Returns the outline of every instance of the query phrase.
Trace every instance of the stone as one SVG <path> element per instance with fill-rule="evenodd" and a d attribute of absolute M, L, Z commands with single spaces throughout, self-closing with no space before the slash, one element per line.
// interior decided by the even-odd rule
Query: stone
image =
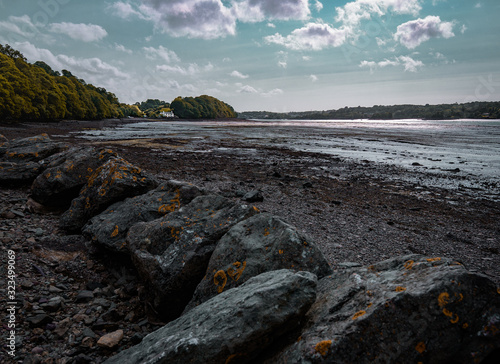
<path fill-rule="evenodd" d="M 53 321 L 53 320 L 49 315 L 45 314 L 40 314 L 30 317 L 29 316 L 26 320 L 30 325 L 32 327 L 43 327 L 47 324 Z"/>
<path fill-rule="evenodd" d="M 340 270 L 319 281 L 316 301 L 307 314 L 308 320 L 299 340 L 294 342 L 279 354 L 269 359 L 266 363 L 374 363 L 465 363 L 480 362 L 500 347 L 500 294 L 495 284 L 486 277 L 468 272 L 460 263 L 444 258 L 429 258 L 419 255 L 411 255 L 387 260 L 370 266 Z"/>
<path fill-rule="evenodd" d="M 124 331 L 120 329 L 110 333 L 103 336 L 97 341 L 97 345 L 100 347 L 110 349 L 114 348 L 119 345 L 120 341 L 123 339 L 124 335 Z"/>
<path fill-rule="evenodd" d="M 94 297 L 93 292 L 91 291 L 85 290 L 81 290 L 77 295 L 75 299 L 75 303 L 86 303 L 91 301 Z"/>
<path fill-rule="evenodd" d="M 6 151 L 7 151 L 10 144 L 9 140 L 4 136 L 5 135 L 0 134 L 0 157 L 1 159 Z"/>
<path fill-rule="evenodd" d="M 247 202 L 262 202 L 264 201 L 264 197 L 262 191 L 258 190 L 254 190 L 245 194 L 242 199 Z"/>
<path fill-rule="evenodd" d="M 17 163 L 22 162 L 28 162 L 41 161 L 43 159 L 67 149 L 66 145 L 62 143 L 53 141 L 46 133 L 43 134 L 26 138 L 17 139 L 10 141 L 3 155 L 3 159 L 6 161 L 12 161 Z"/>
<path fill-rule="evenodd" d="M 133 262 L 144 282 L 150 287 L 149 291 L 152 296 L 152 305 L 163 319 L 172 320 L 180 315 L 191 298 L 196 287 L 205 273 L 211 255 L 219 239 L 234 225 L 256 214 L 258 210 L 250 206 L 237 204 L 221 196 L 215 195 L 207 195 L 195 198 L 192 202 L 169 214 L 162 218 L 145 223 L 138 223 L 130 229 L 127 239 Z"/>
<path fill-rule="evenodd" d="M 312 239 L 301 234 L 296 229 L 279 218 L 267 213 L 262 213 L 241 222 L 234 226 L 219 241 L 211 257 L 207 270 L 203 279 L 198 285 L 191 301 L 184 312 L 226 290 L 239 286 L 251 278 L 265 272 L 282 269 L 288 269 L 296 271 L 308 271 L 314 273 L 318 278 L 322 278 L 332 273 L 330 266 Z"/>
<path fill-rule="evenodd" d="M 109 364 L 126 362 L 130 364 L 139 363 L 226 363 L 233 362 L 244 363 L 251 362 L 264 350 L 273 345 L 276 339 L 298 327 L 306 311 L 315 300 L 317 279 L 311 272 L 293 272 L 286 269 L 262 274 L 249 280 L 239 287 L 224 292 L 190 311 L 190 312 L 145 337 L 140 344 L 130 348 L 109 359 L 104 363 Z"/>
<path fill-rule="evenodd" d="M 81 190 L 79 196 L 72 201 L 70 207 L 60 218 L 60 228 L 68 232 L 79 232 L 89 219 L 104 211 L 109 206 L 128 197 L 131 197 L 143 194 L 158 186 L 157 180 L 139 168 L 121 158 L 112 158 L 95 170 L 88 180 L 87 184 Z"/>
<path fill-rule="evenodd" d="M 25 162 L 0 162 L 0 186 L 15 186 L 24 185 L 32 183 L 39 174 L 43 172 L 43 166 L 37 162 L 31 162 L 33 161 Z"/>
<path fill-rule="evenodd" d="M 48 163 L 47 168 L 33 182 L 31 189 L 31 197 L 37 202 L 46 206 L 57 207 L 68 207 L 73 199 L 78 197 L 80 191 L 84 186 L 95 171 L 102 165 L 112 158 L 116 158 L 117 154 L 108 149 L 97 150 L 89 147 L 74 147 L 58 156 Z"/>
<path fill-rule="evenodd" d="M 157 188 L 142 195 L 127 199 L 124 201 L 113 204 L 106 210 L 100 214 L 92 218 L 84 227 L 82 231 L 83 235 L 95 242 L 113 251 L 127 252 L 126 237 L 130 227 L 139 222 L 148 222 L 162 217 L 169 213 L 177 210 L 182 206 L 190 202 L 196 197 L 201 195 L 201 190 L 195 186 L 190 184 L 173 181 L 169 181 L 162 184 Z"/>

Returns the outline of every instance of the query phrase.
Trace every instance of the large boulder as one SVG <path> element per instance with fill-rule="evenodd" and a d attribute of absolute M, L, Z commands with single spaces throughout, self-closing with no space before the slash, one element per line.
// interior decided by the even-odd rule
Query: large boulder
<path fill-rule="evenodd" d="M 109 160 L 94 171 L 88 180 L 86 185 L 81 189 L 79 196 L 72 201 L 69 209 L 61 215 L 60 222 L 60 228 L 68 232 L 79 232 L 89 219 L 103 211 L 112 204 L 126 198 L 143 194 L 157 187 L 159 183 L 156 179 L 151 176 L 122 158 L 115 157 Z"/>
<path fill-rule="evenodd" d="M 0 134 L 0 159 L 1 159 L 7 150 L 10 144 L 9 141 L 4 135 Z"/>
<path fill-rule="evenodd" d="M 22 162 L 39 161 L 52 155 L 67 149 L 66 145 L 62 143 L 53 141 L 46 133 L 32 137 L 12 140 L 8 144 L 3 156 L 4 160 L 18 163 Z"/>
<path fill-rule="evenodd" d="M 368 267 L 345 269 L 319 281 L 317 300 L 308 313 L 308 322 L 299 339 L 280 354 L 266 363 L 442 363 L 479 363 L 500 346 L 500 292 L 492 281 L 483 276 L 470 273 L 459 263 L 443 258 L 430 258 L 415 255 L 391 259 Z"/>
<path fill-rule="evenodd" d="M 171 320 L 177 318 L 189 302 L 196 287 L 204 275 L 212 253 L 219 239 L 234 225 L 256 214 L 258 210 L 250 206 L 237 204 L 216 194 L 196 197 L 192 202 L 178 210 L 160 219 L 145 223 L 139 223 L 130 228 L 127 240 L 132 259 L 142 278 L 150 287 L 152 303 L 160 317 L 166 320 Z"/>
<path fill-rule="evenodd" d="M 234 226 L 218 243 L 216 248 L 211 257 L 205 276 L 198 286 L 185 312 L 220 293 L 225 290 L 239 286 L 251 278 L 265 272 L 282 269 L 290 269 L 296 271 L 308 271 L 313 273 L 320 279 L 333 272 L 322 253 L 311 239 L 302 235 L 292 226 L 284 222 L 279 218 L 268 213 L 264 213 L 252 217 Z"/>
<path fill-rule="evenodd" d="M 31 183 L 39 174 L 43 172 L 43 167 L 40 163 L 36 162 L 29 161 L 21 163 L 11 162 L 0 162 L 0 186 L 16 186 L 25 185 Z"/>
<path fill-rule="evenodd" d="M 264 350 L 272 346 L 279 337 L 296 328 L 315 298 L 316 277 L 308 272 L 295 273 L 288 270 L 281 270 L 262 274 L 249 280 L 242 286 L 225 292 L 195 308 L 185 315 L 145 337 L 139 345 L 130 348 L 107 360 L 105 364 L 124 363 L 132 364 L 147 363 L 166 363 L 171 364 L 200 363 L 251 363 Z"/>
<path fill-rule="evenodd" d="M 80 190 L 88 181 L 96 169 L 117 155 L 109 149 L 97 150 L 90 147 L 75 147 L 64 153 L 54 156 L 46 161 L 46 170 L 35 179 L 31 188 L 31 195 L 34 200 L 46 206 L 68 207 L 72 200 L 78 196 Z"/>
<path fill-rule="evenodd" d="M 201 190 L 194 185 L 190 184 L 173 181 L 169 181 L 162 184 L 157 188 L 143 195 L 137 196 L 114 204 L 100 214 L 92 218 L 84 227 L 82 231 L 84 236 L 105 247 L 111 250 L 122 252 L 128 252 L 126 241 L 126 237 L 130 227 L 139 222 L 146 222 L 158 219 L 167 214 L 175 211 L 192 201 L 196 197 L 202 194 Z"/>

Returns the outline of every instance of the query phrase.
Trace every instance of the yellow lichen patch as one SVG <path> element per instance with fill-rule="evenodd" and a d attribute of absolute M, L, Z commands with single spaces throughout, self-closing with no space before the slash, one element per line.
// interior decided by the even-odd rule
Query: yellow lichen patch
<path fill-rule="evenodd" d="M 370 308 L 373 304 L 371 301 L 367 306 L 367 308 Z"/>
<path fill-rule="evenodd" d="M 59 170 L 55 173 L 57 174 L 53 177 L 56 179 L 58 179 L 62 177 L 62 171 Z"/>
<path fill-rule="evenodd" d="M 406 288 L 401 286 L 397 286 L 395 290 L 397 292 L 401 292 L 406 291 Z"/>
<path fill-rule="evenodd" d="M 467 329 L 469 325 L 467 324 L 469 323 L 464 323 L 462 326 L 463 329 Z"/>
<path fill-rule="evenodd" d="M 115 237 L 117 236 L 119 232 L 119 228 L 118 225 L 116 225 L 114 230 L 111 234 L 111 237 Z"/>
<path fill-rule="evenodd" d="M 90 202 L 90 200 L 88 196 L 85 201 L 86 201 L 86 203 L 85 208 L 88 209 L 91 207 Z"/>
<path fill-rule="evenodd" d="M 316 344 L 315 349 L 315 351 L 321 355 L 321 356 L 325 356 L 327 355 L 329 350 L 332 345 L 332 341 L 330 340 L 325 340 Z"/>
<path fill-rule="evenodd" d="M 359 311 L 353 315 L 352 320 L 355 320 L 365 315 L 366 313 L 366 311 L 362 310 L 360 311 Z"/>
<path fill-rule="evenodd" d="M 426 259 L 428 263 L 429 262 L 431 263 L 434 262 L 439 261 L 442 259 L 439 257 L 435 257 L 437 258 L 430 258 Z"/>
<path fill-rule="evenodd" d="M 255 206 L 253 206 L 253 208 L 256 212 L 260 212 L 260 210 Z"/>
<path fill-rule="evenodd" d="M 442 307 L 446 306 L 449 302 L 449 298 L 450 298 L 448 293 L 446 292 L 442 292 L 438 297 L 438 303 L 440 307 Z"/>
<path fill-rule="evenodd" d="M 265 228 L 264 233 L 263 235 L 266 236 L 268 236 L 270 233 L 268 228 Z"/>
<path fill-rule="evenodd" d="M 235 281 L 238 281 L 246 267 L 246 261 L 242 262 L 244 263 L 238 262 L 233 263 L 233 266 L 237 269 L 233 269 L 231 266 L 227 271 L 228 276 Z"/>
<path fill-rule="evenodd" d="M 412 269 L 414 264 L 414 261 L 412 260 L 410 260 L 404 263 L 404 267 L 408 270 Z"/>
<path fill-rule="evenodd" d="M 214 278 L 214 283 L 217 287 L 217 291 L 218 293 L 222 293 L 226 284 L 227 284 L 227 277 L 224 271 L 223 270 L 219 270 L 219 271 L 215 273 Z"/>
<path fill-rule="evenodd" d="M 445 308 L 443 308 L 443 311 L 442 311 L 445 316 L 449 317 L 453 317 L 453 313 L 447 309 Z"/>
<path fill-rule="evenodd" d="M 458 323 L 459 319 L 459 316 L 455 314 L 455 316 L 449 321 L 453 324 L 454 324 Z"/>
<path fill-rule="evenodd" d="M 66 167 L 66 171 L 70 171 L 74 169 L 74 165 L 73 163 L 69 163 Z"/>
<path fill-rule="evenodd" d="M 497 293 L 500 294 L 500 287 L 498 288 L 497 289 Z"/>
<path fill-rule="evenodd" d="M 105 196 L 106 192 L 106 190 L 102 188 L 99 190 L 99 194 L 102 198 L 102 196 Z"/>
<path fill-rule="evenodd" d="M 279 251 L 278 251 L 280 255 L 284 253 L 284 251 L 280 249 Z"/>
<path fill-rule="evenodd" d="M 426 346 L 424 342 L 420 342 L 416 345 L 415 349 L 418 353 L 422 354 L 426 349 Z"/>

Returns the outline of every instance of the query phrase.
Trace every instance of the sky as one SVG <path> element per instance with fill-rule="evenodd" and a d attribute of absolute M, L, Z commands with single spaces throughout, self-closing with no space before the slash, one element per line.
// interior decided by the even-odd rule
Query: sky
<path fill-rule="evenodd" d="M 343 107 L 403 104 L 432 104 L 500 100 L 500 0 L 183 0 L 0 0 L 0 43 L 9 45 L 22 52 L 29 62 L 44 61 L 55 70 L 68 70 L 78 77 L 116 94 L 121 102 L 133 104 L 153 97 L 170 102 L 176 97 L 211 95 L 232 105 L 236 111 L 272 111 L 279 112 L 338 109 Z"/>

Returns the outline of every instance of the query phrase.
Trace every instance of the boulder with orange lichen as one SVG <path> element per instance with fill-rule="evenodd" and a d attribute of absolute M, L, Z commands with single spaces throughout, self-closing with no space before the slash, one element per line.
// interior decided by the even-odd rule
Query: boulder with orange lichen
<path fill-rule="evenodd" d="M 118 156 L 114 152 L 108 149 L 97 150 L 90 147 L 74 147 L 67 151 L 53 156 L 45 162 L 47 162 L 45 171 L 36 178 L 31 187 L 31 197 L 36 201 L 46 206 L 56 207 L 68 207 L 72 200 L 78 196 L 80 190 L 88 181 L 96 169 L 108 161 L 109 159 Z"/>
<path fill-rule="evenodd" d="M 68 210 L 63 213 L 60 218 L 60 228 L 68 232 L 79 232 L 89 219 L 95 216 L 103 211 L 112 204 L 127 198 L 143 194 L 155 188 L 159 185 L 158 180 L 122 158 L 114 157 L 99 167 L 91 174 L 83 188 L 80 191 L 79 196 L 73 199 Z"/>
<path fill-rule="evenodd" d="M 136 224 L 130 228 L 127 239 L 128 246 L 134 263 L 145 283 L 150 287 L 149 292 L 151 296 L 152 305 L 160 317 L 165 320 L 171 320 L 177 318 L 189 302 L 196 287 L 204 275 L 212 253 L 219 239 L 234 225 L 256 214 L 258 210 L 251 206 L 238 204 L 219 195 L 206 195 L 197 197 L 192 201 L 178 210 L 156 220 L 149 222 Z"/>
<path fill-rule="evenodd" d="M 205 276 L 196 289 L 194 295 L 185 312 L 226 290 L 239 286 L 252 277 L 268 271 L 283 269 L 290 269 L 296 271 L 309 271 L 321 278 L 331 274 L 332 270 L 322 253 L 311 238 L 299 233 L 296 229 L 279 218 L 268 213 L 261 213 L 237 224 L 222 237 L 211 257 Z"/>
<path fill-rule="evenodd" d="M 67 149 L 67 146 L 63 143 L 57 142 L 53 140 L 46 134 L 43 134 L 26 138 L 15 139 L 7 143 L 7 145 L 1 158 L 6 161 L 21 163 L 39 161 L 50 156 Z M 5 146 L 5 141 L 2 141 Z"/>
<path fill-rule="evenodd" d="M 174 181 L 169 181 L 162 184 L 154 190 L 150 191 L 145 194 L 133 197 L 116 203 L 107 208 L 104 212 L 92 218 L 84 227 L 82 231 L 85 236 L 94 242 L 111 250 L 122 252 L 128 252 L 126 241 L 126 237 L 130 227 L 140 222 L 146 222 L 158 219 L 172 212 L 176 211 L 183 206 L 190 202 L 196 197 L 202 194 L 202 191 L 197 187 L 191 184 Z"/>
<path fill-rule="evenodd" d="M 395 258 L 366 267 L 342 269 L 319 281 L 317 299 L 307 314 L 308 320 L 299 338 L 280 353 L 268 359 L 265 363 L 437 363 L 486 363 L 500 353 L 500 292 L 492 281 L 486 277 L 468 272 L 460 263 L 444 258 L 428 258 L 416 255 Z"/>
<path fill-rule="evenodd" d="M 123 351 L 105 362 L 106 364 L 123 363 L 167 363 L 171 364 L 198 363 L 260 363 L 259 355 L 267 349 L 272 350 L 281 337 L 296 329 L 300 325 L 305 313 L 315 300 L 317 279 L 315 275 L 309 272 L 293 272 L 288 269 L 264 273 L 250 279 L 241 286 L 224 292 L 190 311 L 190 312 L 145 337 L 140 344 Z"/>

